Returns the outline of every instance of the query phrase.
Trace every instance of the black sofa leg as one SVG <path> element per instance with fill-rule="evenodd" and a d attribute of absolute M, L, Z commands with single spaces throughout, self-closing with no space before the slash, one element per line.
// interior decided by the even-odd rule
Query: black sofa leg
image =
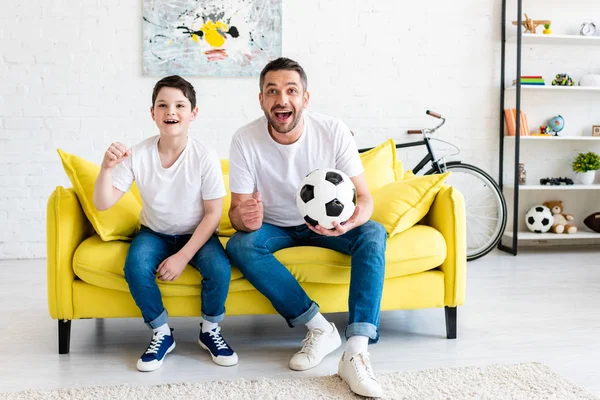
<path fill-rule="evenodd" d="M 445 317 L 446 323 L 447 339 L 456 339 L 457 335 L 457 307 L 451 307 L 445 306 Z"/>
<path fill-rule="evenodd" d="M 59 350 L 59 354 L 68 354 L 70 350 L 70 340 L 71 324 L 71 320 L 58 320 L 58 328 Z"/>

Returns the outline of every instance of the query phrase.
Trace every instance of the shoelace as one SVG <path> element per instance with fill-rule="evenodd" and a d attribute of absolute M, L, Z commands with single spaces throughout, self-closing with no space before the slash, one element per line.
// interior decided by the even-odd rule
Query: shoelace
<path fill-rule="evenodd" d="M 146 354 L 152 354 L 157 353 L 163 340 L 165 336 L 165 334 L 161 332 L 156 332 L 153 337 L 151 342 L 147 350 L 146 349 Z"/>
<path fill-rule="evenodd" d="M 317 342 L 319 337 L 323 335 L 324 331 L 321 329 L 317 328 L 308 331 L 306 338 L 302 341 L 303 347 L 299 353 L 310 353 L 314 351 L 314 348 Z"/>
<path fill-rule="evenodd" d="M 351 361 L 354 367 L 360 382 L 366 379 L 371 379 L 377 382 L 369 360 L 369 353 L 359 353 L 353 356 L 350 361 Z"/>
<path fill-rule="evenodd" d="M 211 331 L 209 331 L 209 334 L 211 338 L 216 345 L 218 350 L 227 349 L 227 345 L 224 340 L 222 336 L 220 335 L 221 327 L 217 327 L 217 328 Z"/>

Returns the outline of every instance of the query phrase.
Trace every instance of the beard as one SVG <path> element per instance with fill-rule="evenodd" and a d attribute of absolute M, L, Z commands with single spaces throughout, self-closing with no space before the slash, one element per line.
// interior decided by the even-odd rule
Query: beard
<path fill-rule="evenodd" d="M 282 134 L 286 134 L 293 130 L 298 124 L 302 115 L 302 108 L 298 113 L 294 112 L 295 118 L 290 122 L 288 126 L 284 126 L 289 122 L 282 122 L 284 123 L 278 122 L 276 118 L 270 115 L 272 114 L 263 109 L 264 114 L 268 121 L 270 126 L 278 133 Z"/>

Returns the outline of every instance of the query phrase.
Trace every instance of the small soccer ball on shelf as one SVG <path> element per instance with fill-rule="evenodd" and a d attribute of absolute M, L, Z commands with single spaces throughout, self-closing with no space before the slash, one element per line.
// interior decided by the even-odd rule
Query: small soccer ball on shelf
<path fill-rule="evenodd" d="M 525 216 L 525 222 L 528 229 L 533 232 L 538 233 L 544 233 L 549 231 L 554 223 L 554 217 L 551 212 L 549 208 L 543 205 L 536 205 L 529 210 Z"/>

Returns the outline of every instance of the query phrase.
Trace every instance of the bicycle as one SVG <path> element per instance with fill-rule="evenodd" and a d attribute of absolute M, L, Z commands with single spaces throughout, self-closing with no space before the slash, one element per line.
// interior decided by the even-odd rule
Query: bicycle
<path fill-rule="evenodd" d="M 403 148 L 425 146 L 428 154 L 411 170 L 416 176 L 429 162 L 433 166 L 423 175 L 429 175 L 448 171 L 452 172 L 445 183 L 457 188 L 463 195 L 465 200 L 467 239 L 467 261 L 475 260 L 489 253 L 500 241 L 507 223 L 507 208 L 505 199 L 499 187 L 490 175 L 478 167 L 458 161 L 446 162 L 443 157 L 439 158 L 435 156 L 431 141 L 439 141 L 456 148 L 457 154 L 461 151 L 453 144 L 430 136 L 440 128 L 447 121 L 438 113 L 427 110 L 426 114 L 442 121 L 434 128 L 426 128 L 418 130 L 407 130 L 408 134 L 422 134 L 422 140 L 411 142 L 397 143 L 395 148 Z M 370 149 L 362 149 L 358 152 L 363 152 Z"/>

